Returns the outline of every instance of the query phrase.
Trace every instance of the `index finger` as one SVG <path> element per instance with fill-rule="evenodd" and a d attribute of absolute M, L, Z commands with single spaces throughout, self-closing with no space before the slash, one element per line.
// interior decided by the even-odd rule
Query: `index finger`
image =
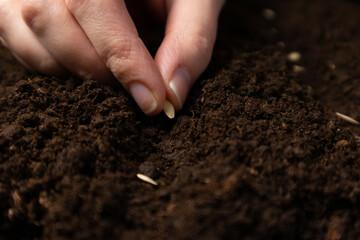
<path fill-rule="evenodd" d="M 128 90 L 144 113 L 149 115 L 153 115 L 161 112 L 165 101 L 165 89 L 162 77 L 152 57 L 139 37 L 135 26 L 127 10 L 124 0 L 66 0 L 67 7 L 73 15 L 80 25 L 93 45 L 99 56 L 105 64 L 124 87 Z"/>

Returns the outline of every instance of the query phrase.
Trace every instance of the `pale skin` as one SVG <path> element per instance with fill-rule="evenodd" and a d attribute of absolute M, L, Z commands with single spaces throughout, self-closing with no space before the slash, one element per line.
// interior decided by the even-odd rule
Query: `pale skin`
<path fill-rule="evenodd" d="M 177 111 L 182 108 L 191 87 L 208 65 L 212 54 L 216 37 L 218 17 L 225 0 L 132 0 L 131 3 L 138 2 L 138 4 L 126 4 L 124 0 L 0 0 L 0 40 L 3 45 L 8 48 L 19 61 L 28 68 L 46 75 L 62 77 L 72 74 L 84 79 L 92 78 L 108 85 L 117 80 L 131 95 L 144 113 L 151 116 L 158 114 L 162 111 L 166 99 L 172 103 Z M 165 35 L 154 59 L 150 54 L 143 41 L 139 36 L 135 25 L 127 7 L 134 7 L 133 12 L 145 5 L 151 9 L 154 18 L 165 20 Z"/>

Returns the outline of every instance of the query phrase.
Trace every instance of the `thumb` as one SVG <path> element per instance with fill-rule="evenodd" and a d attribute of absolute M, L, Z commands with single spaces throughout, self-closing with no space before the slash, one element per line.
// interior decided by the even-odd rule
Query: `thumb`
<path fill-rule="evenodd" d="M 225 0 L 174 0 L 169 7 L 169 12 L 166 27 L 166 32 L 165 37 L 155 57 L 155 61 L 162 75 L 165 82 L 167 97 L 172 103 L 177 111 L 181 109 L 185 101 L 189 91 L 192 85 L 205 69 L 208 65 L 212 55 L 214 45 L 216 38 L 218 21 L 218 17 L 223 4 Z"/>

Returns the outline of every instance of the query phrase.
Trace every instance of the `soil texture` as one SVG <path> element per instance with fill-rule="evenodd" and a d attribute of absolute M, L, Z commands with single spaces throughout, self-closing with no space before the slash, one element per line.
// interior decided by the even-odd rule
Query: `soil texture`
<path fill-rule="evenodd" d="M 0 51 L 0 239 L 233 239 L 357 239 L 360 235 L 360 128 L 336 117 L 336 111 L 360 120 L 360 4 L 355 1 L 334 0 L 294 1 L 227 1 L 220 21 L 219 36 L 211 64 L 195 85 L 182 111 L 171 121 L 164 115 L 149 118 L 143 115 L 134 102 L 123 90 L 99 85 L 95 82 L 76 79 L 58 79 L 30 73 L 20 66 L 3 47 Z M 138 179 L 136 173 L 142 173 L 154 179 L 160 185 L 155 187 Z M 298 63 L 289 62 L 286 55 L 293 51 L 299 51 L 302 57 Z M 271 20 L 263 17 L 265 7 L 274 10 L 277 16 Z M 294 65 L 303 67 L 301 72 L 294 71 Z"/>

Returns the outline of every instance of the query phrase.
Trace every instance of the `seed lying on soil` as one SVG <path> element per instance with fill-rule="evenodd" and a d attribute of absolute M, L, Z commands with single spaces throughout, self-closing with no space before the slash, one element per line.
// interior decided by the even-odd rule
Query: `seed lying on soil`
<path fill-rule="evenodd" d="M 166 100 L 164 106 L 163 110 L 166 115 L 171 119 L 173 119 L 175 116 L 175 111 L 174 107 L 170 101 Z"/>
<path fill-rule="evenodd" d="M 15 210 L 11 208 L 8 210 L 8 217 L 11 221 L 12 220 L 15 218 Z"/>
<path fill-rule="evenodd" d="M 276 12 L 270 9 L 266 8 L 264 10 L 263 8 L 262 14 L 264 18 L 268 20 L 272 20 L 275 19 L 276 15 Z"/>
<path fill-rule="evenodd" d="M 290 52 L 287 56 L 287 60 L 291 62 L 298 62 L 301 58 L 301 54 L 298 52 Z"/>
<path fill-rule="evenodd" d="M 352 124 L 359 125 L 360 123 L 356 120 L 350 117 L 340 113 L 336 112 L 336 115 L 340 118 Z"/>
<path fill-rule="evenodd" d="M 328 65 L 330 69 L 330 70 L 335 71 L 336 69 L 336 65 L 332 63 L 329 63 Z"/>
<path fill-rule="evenodd" d="M 305 68 L 301 66 L 298 65 L 294 65 L 293 67 L 293 71 L 296 73 L 301 73 L 305 71 Z"/>
<path fill-rule="evenodd" d="M 155 185 L 153 186 L 158 186 L 158 183 L 156 182 L 151 178 L 143 174 L 139 173 L 136 175 L 140 180 L 141 180 L 150 184 Z"/>

